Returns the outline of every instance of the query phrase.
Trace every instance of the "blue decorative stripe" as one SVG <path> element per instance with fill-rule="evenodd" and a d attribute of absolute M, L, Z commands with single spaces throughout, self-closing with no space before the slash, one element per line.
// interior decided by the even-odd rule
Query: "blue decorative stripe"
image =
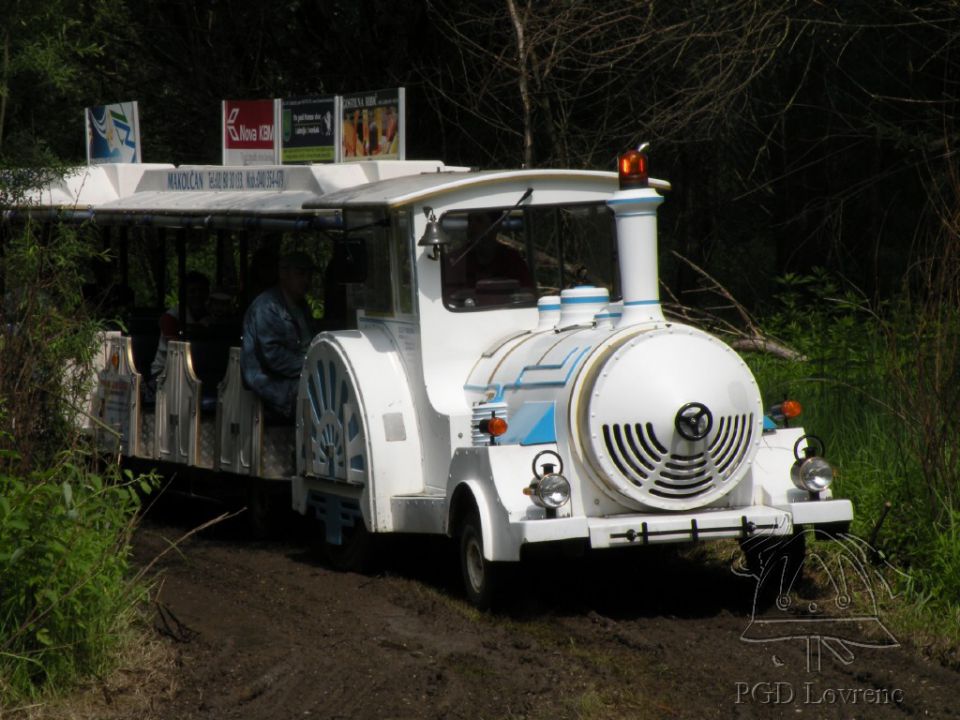
<path fill-rule="evenodd" d="M 551 304 L 549 305 L 544 305 L 538 306 L 538 309 L 543 312 L 548 311 L 558 311 L 562 308 L 559 304 Z"/>
<path fill-rule="evenodd" d="M 561 299 L 561 304 L 575 304 L 598 303 L 603 303 L 605 304 L 610 301 L 608 296 L 590 296 L 586 297 L 565 297 Z"/>
<path fill-rule="evenodd" d="M 567 362 L 576 352 L 579 348 L 575 347 L 567 353 L 567 354 L 559 364 L 528 365 L 523 367 L 516 379 L 514 385 L 519 386 L 521 385 L 524 374 L 530 371 L 559 370 L 563 368 Z"/>
<path fill-rule="evenodd" d="M 660 196 L 648 196 L 650 197 L 628 198 L 614 198 L 607 200 L 607 205 L 614 205 L 643 203 L 648 204 L 658 204 L 662 202 L 664 198 Z"/>
<path fill-rule="evenodd" d="M 579 348 L 573 348 L 559 364 L 525 366 L 520 372 L 517 378 L 513 383 L 481 385 L 464 385 L 465 391 L 478 392 L 485 392 L 492 390 L 496 393 L 492 402 L 502 402 L 506 390 L 517 390 L 522 388 L 543 387 L 564 387 L 567 383 L 578 365 L 591 349 L 591 346 L 586 346 L 574 359 L 562 380 L 523 382 L 523 375 L 529 371 L 558 370 L 563 368 Z"/>
<path fill-rule="evenodd" d="M 630 306 L 653 305 L 659 305 L 660 301 L 658 299 L 654 300 L 641 300 L 625 302 L 623 306 Z"/>
<path fill-rule="evenodd" d="M 497 440 L 497 445 L 532 445 L 556 442 L 554 401 L 535 401 L 522 404 L 511 416 L 507 433 Z"/>

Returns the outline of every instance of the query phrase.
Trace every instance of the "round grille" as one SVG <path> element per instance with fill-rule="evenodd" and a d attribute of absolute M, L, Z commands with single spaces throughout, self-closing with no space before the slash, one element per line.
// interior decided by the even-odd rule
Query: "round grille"
<path fill-rule="evenodd" d="M 706 505 L 732 490 L 745 475 L 762 431 L 761 397 L 751 373 L 736 353 L 709 335 L 685 326 L 641 332 L 615 348 L 584 381 L 580 407 L 581 437 L 587 460 L 607 488 L 626 498 L 660 509 L 681 510 Z"/>

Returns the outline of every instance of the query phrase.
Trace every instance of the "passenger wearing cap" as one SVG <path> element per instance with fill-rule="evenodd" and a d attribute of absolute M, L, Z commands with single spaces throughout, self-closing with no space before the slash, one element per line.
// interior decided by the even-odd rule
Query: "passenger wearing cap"
<path fill-rule="evenodd" d="M 244 383 L 260 397 L 268 411 L 283 420 L 293 420 L 298 383 L 306 352 L 314 334 L 312 316 L 305 298 L 311 284 L 314 264 L 309 254 L 297 251 L 283 256 L 278 264 L 278 283 L 255 298 L 244 316 L 241 367 Z"/>

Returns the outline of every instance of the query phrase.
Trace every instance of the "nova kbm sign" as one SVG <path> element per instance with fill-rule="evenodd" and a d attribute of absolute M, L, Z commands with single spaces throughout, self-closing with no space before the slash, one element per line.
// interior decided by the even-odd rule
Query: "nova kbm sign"
<path fill-rule="evenodd" d="M 268 99 L 264 100 L 223 100 L 222 108 L 223 165 L 279 164 L 279 136 L 277 130 L 279 123 L 280 104 L 278 100 Z"/>

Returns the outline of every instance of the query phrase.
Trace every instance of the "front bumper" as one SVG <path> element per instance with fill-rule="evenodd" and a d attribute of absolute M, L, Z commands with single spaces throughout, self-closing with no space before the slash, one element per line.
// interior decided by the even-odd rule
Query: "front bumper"
<path fill-rule="evenodd" d="M 745 538 L 755 535 L 790 535 L 796 526 L 829 524 L 849 522 L 853 516 L 851 503 L 847 500 L 825 500 L 816 502 L 791 503 L 775 507 L 759 505 L 728 509 L 705 509 L 681 513 L 642 513 L 604 517 L 583 517 L 521 521 L 518 528 L 522 544 L 587 537 L 591 548 L 606 548 L 622 546 L 687 542 L 725 538 Z"/>

